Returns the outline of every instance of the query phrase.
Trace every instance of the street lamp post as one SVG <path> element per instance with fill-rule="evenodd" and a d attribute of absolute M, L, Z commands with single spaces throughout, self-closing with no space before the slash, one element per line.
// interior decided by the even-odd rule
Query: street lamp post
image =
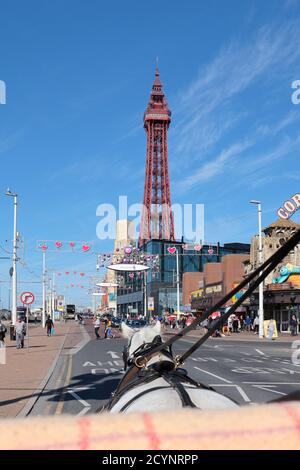
<path fill-rule="evenodd" d="M 147 280 L 146 275 L 147 277 L 146 271 L 144 271 L 144 318 L 147 318 L 148 309 L 147 300 Z"/>
<path fill-rule="evenodd" d="M 261 266 L 263 262 L 262 243 L 262 218 L 261 201 L 251 200 L 250 203 L 257 205 L 258 213 L 258 226 L 259 234 L 258 232 L 259 238 L 259 265 Z M 263 338 L 264 336 L 264 318 L 263 295 L 263 280 L 259 285 L 259 338 Z"/>
<path fill-rule="evenodd" d="M 180 284 L 179 265 L 179 258 L 178 247 L 176 250 L 176 277 L 177 295 L 177 321 L 181 320 L 180 319 Z"/>
<path fill-rule="evenodd" d="M 16 193 L 12 193 L 8 188 L 5 195 L 13 197 L 14 203 L 14 215 L 13 238 L 13 243 L 12 266 L 13 269 L 12 272 L 12 314 L 11 318 L 12 320 L 12 324 L 15 325 L 17 316 L 17 206 L 18 202 Z"/>

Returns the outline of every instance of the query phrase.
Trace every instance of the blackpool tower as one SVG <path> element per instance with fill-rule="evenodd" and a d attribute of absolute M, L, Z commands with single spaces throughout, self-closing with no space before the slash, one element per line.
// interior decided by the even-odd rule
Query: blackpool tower
<path fill-rule="evenodd" d="M 168 130 L 171 120 L 171 114 L 161 84 L 158 68 L 156 68 L 155 77 L 148 105 L 144 115 L 144 126 L 147 136 L 146 172 L 145 176 L 144 195 L 139 238 L 139 246 L 151 239 L 174 240 L 174 223 L 171 205 L 170 186 L 168 163 Z"/>

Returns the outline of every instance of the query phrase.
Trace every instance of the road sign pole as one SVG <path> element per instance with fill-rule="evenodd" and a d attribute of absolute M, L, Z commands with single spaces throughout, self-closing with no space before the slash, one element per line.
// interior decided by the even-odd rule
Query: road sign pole
<path fill-rule="evenodd" d="M 43 265 L 42 284 L 42 300 L 43 304 L 42 313 L 42 325 L 43 329 L 45 327 L 46 309 L 46 254 L 44 250 L 43 252 Z"/>
<path fill-rule="evenodd" d="M 27 304 L 26 313 L 26 326 L 27 342 L 27 349 L 29 352 L 29 308 Z"/>

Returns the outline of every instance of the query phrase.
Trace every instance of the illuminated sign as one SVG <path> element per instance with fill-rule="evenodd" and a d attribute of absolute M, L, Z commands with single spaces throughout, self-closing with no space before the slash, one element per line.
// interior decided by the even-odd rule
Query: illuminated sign
<path fill-rule="evenodd" d="M 222 284 L 216 284 L 218 285 L 207 286 L 205 290 L 206 294 L 211 294 L 218 293 L 222 292 Z"/>
<path fill-rule="evenodd" d="M 296 193 L 296 194 L 286 201 L 284 202 L 283 206 L 278 209 L 277 211 L 277 215 L 282 219 L 289 219 L 300 207 L 300 193 Z"/>

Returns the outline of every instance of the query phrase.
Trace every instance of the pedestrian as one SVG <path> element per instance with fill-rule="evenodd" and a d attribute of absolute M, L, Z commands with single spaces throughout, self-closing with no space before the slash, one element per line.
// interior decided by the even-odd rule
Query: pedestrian
<path fill-rule="evenodd" d="M 112 323 L 110 319 L 108 319 L 105 332 L 105 336 L 106 340 L 108 338 L 112 339 L 113 338 L 112 331 Z"/>
<path fill-rule="evenodd" d="M 243 332 L 245 327 L 245 321 L 243 315 L 241 315 L 239 321 L 240 319 L 240 331 Z"/>
<path fill-rule="evenodd" d="M 276 325 L 274 319 L 272 319 L 269 321 L 268 330 L 268 339 L 273 340 L 275 340 L 275 336 L 274 335 L 275 331 L 275 327 Z"/>
<path fill-rule="evenodd" d="M 101 322 L 99 318 L 96 318 L 94 321 L 94 327 L 96 338 L 96 340 L 100 339 L 99 331 L 101 324 Z"/>
<path fill-rule="evenodd" d="M 290 324 L 291 336 L 295 336 L 298 335 L 298 322 L 297 318 L 295 314 L 292 314 L 292 316 L 290 320 Z"/>
<path fill-rule="evenodd" d="M 251 329 L 252 320 L 251 319 L 249 315 L 247 315 L 245 319 L 245 328 L 247 332 L 248 330 L 248 333 Z"/>
<path fill-rule="evenodd" d="M 26 327 L 25 322 L 21 319 L 23 318 L 19 318 L 14 328 L 15 329 L 16 341 L 16 345 L 17 349 L 25 348 L 24 347 L 24 339 L 26 332 Z"/>
<path fill-rule="evenodd" d="M 3 325 L 1 318 L 0 320 L 0 347 L 4 347 L 5 343 L 5 335 L 7 331 L 7 329 L 4 324 Z"/>
<path fill-rule="evenodd" d="M 254 334 L 258 334 L 259 332 L 259 317 L 260 316 L 256 315 L 253 322 L 254 332 Z"/>
<path fill-rule="evenodd" d="M 47 336 L 50 336 L 53 328 L 54 326 L 53 322 L 50 316 L 51 315 L 48 315 L 46 320 L 45 325 L 47 333 Z"/>
<path fill-rule="evenodd" d="M 239 321 L 237 316 L 235 316 L 232 323 L 233 331 L 234 333 L 238 333 L 238 331 Z"/>

